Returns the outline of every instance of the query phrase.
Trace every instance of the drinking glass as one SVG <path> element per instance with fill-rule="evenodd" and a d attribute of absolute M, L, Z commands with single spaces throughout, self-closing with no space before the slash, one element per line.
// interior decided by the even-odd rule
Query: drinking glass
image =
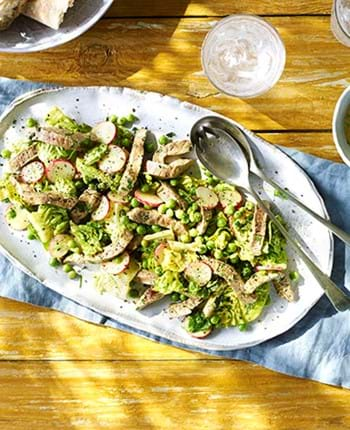
<path fill-rule="evenodd" d="M 331 28 L 334 35 L 338 41 L 345 45 L 350 47 L 350 0 L 334 0 L 333 5 L 331 19 Z"/>
<path fill-rule="evenodd" d="M 232 96 L 243 98 L 254 97 L 264 93 L 274 86 L 279 79 L 284 69 L 286 56 L 285 48 L 282 40 L 275 28 L 262 18 L 252 15 L 233 15 L 223 19 L 207 34 L 202 47 L 202 65 L 205 73 L 212 84 L 222 92 Z"/>

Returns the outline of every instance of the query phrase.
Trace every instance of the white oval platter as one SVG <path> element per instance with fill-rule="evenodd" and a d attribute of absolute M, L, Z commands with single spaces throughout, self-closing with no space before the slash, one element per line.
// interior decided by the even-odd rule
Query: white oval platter
<path fill-rule="evenodd" d="M 288 249 L 292 270 L 296 268 L 301 276 L 298 289 L 300 298 L 294 303 L 288 303 L 272 294 L 272 302 L 259 319 L 244 333 L 235 328 L 218 330 L 207 338 L 201 340 L 190 337 L 181 327 L 181 322 L 169 319 L 162 309 L 166 306 L 161 303 L 143 311 L 135 311 L 133 303 L 127 303 L 109 294 L 99 294 L 90 283 L 84 283 L 80 289 L 78 282 L 69 280 L 64 271 L 48 266 L 49 256 L 40 243 L 28 240 L 25 233 L 11 231 L 4 220 L 3 214 L 6 204 L 0 204 L 0 249 L 16 266 L 48 287 L 64 296 L 133 328 L 191 347 L 199 347 L 211 350 L 233 350 L 252 346 L 272 338 L 286 331 L 297 323 L 313 306 L 324 293 L 313 277 L 292 251 Z M 135 109 L 141 125 L 147 127 L 157 135 L 174 131 L 178 138 L 185 138 L 196 120 L 213 112 L 177 99 L 155 93 L 138 91 L 125 88 L 91 87 L 74 87 L 48 90 L 37 90 L 20 97 L 11 104 L 0 118 L 0 147 L 8 139 L 14 139 L 20 135 L 21 128 L 28 117 L 43 118 L 52 106 L 59 106 L 69 115 L 80 121 L 92 124 L 103 120 L 110 114 L 124 115 Z M 264 154 L 265 168 L 268 174 L 283 186 L 286 187 L 317 213 L 328 217 L 323 201 L 312 182 L 298 165 L 276 147 L 269 144 L 242 127 L 250 136 L 260 153 Z M 256 183 L 261 193 L 267 193 L 281 213 L 293 232 L 303 239 L 313 258 L 325 273 L 330 274 L 333 261 L 333 239 L 327 230 L 288 201 L 275 197 L 271 191 L 263 187 L 261 183 Z"/>

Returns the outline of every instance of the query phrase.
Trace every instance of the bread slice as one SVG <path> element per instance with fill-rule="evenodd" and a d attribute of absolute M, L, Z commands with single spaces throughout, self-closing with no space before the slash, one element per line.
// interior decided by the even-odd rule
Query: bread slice
<path fill-rule="evenodd" d="M 53 29 L 58 30 L 64 19 L 64 17 L 69 8 L 74 5 L 75 0 L 30 0 L 27 4 L 22 13 L 27 16 Z"/>
<path fill-rule="evenodd" d="M 28 0 L 0 0 L 0 30 L 4 30 L 8 28 L 17 16 L 19 16 L 23 10 Z"/>

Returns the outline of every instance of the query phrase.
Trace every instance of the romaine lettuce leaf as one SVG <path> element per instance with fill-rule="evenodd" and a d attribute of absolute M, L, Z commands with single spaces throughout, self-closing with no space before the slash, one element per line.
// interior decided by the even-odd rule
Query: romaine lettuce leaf
<path fill-rule="evenodd" d="M 69 228 L 69 218 L 68 213 L 66 209 L 55 206 L 47 205 L 40 205 L 36 212 L 28 212 L 28 218 L 32 226 L 35 230 L 41 242 L 45 245 L 50 241 L 53 236 L 59 234 L 67 232 Z"/>
<path fill-rule="evenodd" d="M 73 235 L 75 240 L 85 255 L 90 256 L 94 255 L 99 252 L 103 251 L 103 245 L 102 243 L 104 235 L 104 231 L 101 225 L 96 222 L 91 221 L 86 224 L 77 225 L 72 222 L 70 224 L 71 231 Z"/>
<path fill-rule="evenodd" d="M 85 124 L 79 124 L 74 120 L 66 115 L 60 108 L 54 106 L 47 115 L 45 119 L 46 123 L 52 126 L 59 127 L 68 130 L 72 132 L 79 132 L 86 133 L 91 131 L 91 127 Z"/>

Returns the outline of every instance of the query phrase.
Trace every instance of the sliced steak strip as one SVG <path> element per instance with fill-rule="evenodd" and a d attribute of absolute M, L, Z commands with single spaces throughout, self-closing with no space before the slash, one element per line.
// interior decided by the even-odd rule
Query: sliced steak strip
<path fill-rule="evenodd" d="M 203 298 L 189 298 L 184 301 L 179 303 L 175 303 L 170 305 L 167 310 L 167 314 L 168 314 L 170 318 L 179 318 L 184 317 L 191 314 L 194 309 L 201 303 L 203 302 Z"/>
<path fill-rule="evenodd" d="M 133 238 L 133 234 L 129 231 L 125 230 L 116 243 L 112 243 L 105 247 L 103 251 L 91 257 L 88 257 L 87 260 L 92 263 L 101 263 L 105 261 L 108 261 L 119 255 L 124 252 L 130 242 Z"/>
<path fill-rule="evenodd" d="M 166 164 L 159 163 L 152 161 L 147 161 L 146 166 L 146 172 L 151 175 L 160 179 L 171 179 L 176 178 L 182 174 L 193 164 L 194 160 L 188 159 L 181 159 L 176 160 L 171 162 L 172 163 Z"/>
<path fill-rule="evenodd" d="M 276 291 L 279 296 L 285 299 L 289 302 L 295 301 L 295 292 L 288 278 L 287 274 L 284 274 L 281 278 L 274 281 L 272 283 Z"/>
<path fill-rule="evenodd" d="M 124 198 L 131 192 L 134 187 L 141 169 L 144 153 L 144 145 L 147 135 L 147 129 L 139 129 L 136 133 L 134 139 L 128 162 L 125 169 L 120 182 L 117 193 L 120 198 Z"/>
<path fill-rule="evenodd" d="M 135 278 L 134 277 L 135 281 L 139 282 L 145 285 L 153 286 L 154 285 L 157 278 L 157 276 L 152 272 L 148 270 L 140 270 L 137 274 Z"/>
<path fill-rule="evenodd" d="M 140 310 L 151 304 L 152 304 L 162 299 L 164 296 L 163 294 L 156 291 L 151 288 L 148 288 L 139 299 L 136 304 L 136 310 Z"/>
<path fill-rule="evenodd" d="M 252 230 L 250 242 L 251 251 L 254 256 L 258 256 L 261 255 L 265 236 L 266 235 L 267 221 L 268 217 L 266 213 L 258 206 L 255 207 L 253 222 L 252 225 Z"/>
<path fill-rule="evenodd" d="M 18 171 L 24 166 L 28 163 L 36 158 L 37 158 L 38 153 L 37 149 L 35 145 L 31 146 L 10 159 L 9 163 L 11 170 L 11 171 L 16 172 Z"/>
<path fill-rule="evenodd" d="M 98 192 L 91 189 L 87 189 L 79 196 L 77 204 L 71 212 L 71 216 L 74 223 L 78 224 L 87 217 L 87 215 L 95 210 L 98 206 L 101 200 L 102 195 Z"/>
<path fill-rule="evenodd" d="M 282 278 L 281 277 L 281 272 L 268 272 L 260 271 L 262 272 L 257 272 L 252 275 L 246 282 L 244 285 L 244 291 L 247 295 L 252 293 L 260 286 L 271 281 Z"/>
<path fill-rule="evenodd" d="M 183 224 L 165 215 L 160 214 L 157 210 L 148 210 L 141 208 L 135 208 L 127 213 L 128 218 L 137 223 L 149 225 L 158 225 L 165 228 L 170 228 L 174 231 L 177 236 L 180 236 L 187 233 L 187 230 Z"/>
<path fill-rule="evenodd" d="M 208 227 L 210 221 L 213 215 L 212 212 L 212 210 L 208 209 L 204 209 L 201 205 L 200 210 L 202 217 L 201 221 L 198 223 L 197 228 L 196 226 L 198 232 L 200 235 L 204 235 Z"/>
<path fill-rule="evenodd" d="M 155 162 L 163 164 L 166 164 L 166 158 L 172 156 L 178 156 L 186 154 L 192 150 L 192 145 L 191 141 L 187 140 L 180 140 L 172 142 L 158 148 L 155 152 L 152 159 Z"/>
<path fill-rule="evenodd" d="M 168 184 L 165 182 L 161 182 L 161 184 L 157 191 L 157 195 L 166 203 L 170 201 L 172 199 L 176 201 L 178 205 L 181 209 L 186 209 L 188 205 L 186 201 L 180 197 L 178 193 Z"/>
<path fill-rule="evenodd" d="M 81 145 L 83 141 L 90 138 L 90 134 L 77 132 L 73 133 L 67 131 L 56 127 L 42 127 L 35 132 L 34 139 L 48 144 L 60 147 L 67 150 L 77 150 L 81 149 Z"/>

